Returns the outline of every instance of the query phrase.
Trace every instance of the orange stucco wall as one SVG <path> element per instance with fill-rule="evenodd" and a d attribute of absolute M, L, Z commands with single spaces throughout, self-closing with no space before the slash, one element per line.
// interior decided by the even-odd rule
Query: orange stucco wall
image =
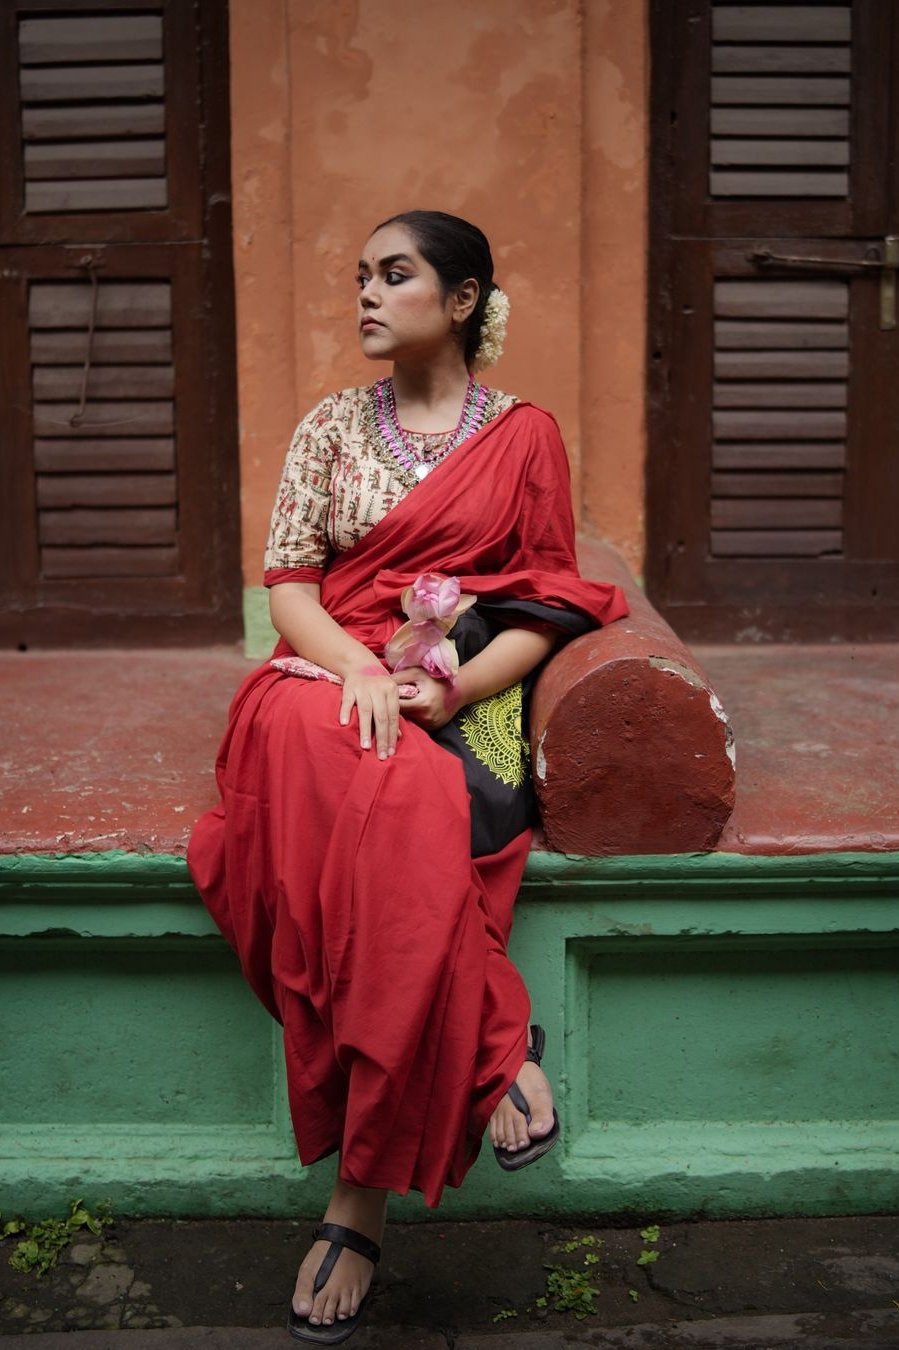
<path fill-rule="evenodd" d="M 474 219 L 491 237 L 498 280 L 513 301 L 506 352 L 490 381 L 553 410 L 562 426 L 573 467 L 575 506 L 583 522 L 623 548 L 633 566 L 642 564 L 643 428 L 646 195 L 646 38 L 643 0 L 456 0 L 452 6 L 430 0 L 231 0 L 232 157 L 245 584 L 258 585 L 269 511 L 287 441 L 299 416 L 330 388 L 369 381 L 385 370 L 359 355 L 354 315 L 356 259 L 371 225 L 397 211 L 419 206 L 447 210 Z"/>

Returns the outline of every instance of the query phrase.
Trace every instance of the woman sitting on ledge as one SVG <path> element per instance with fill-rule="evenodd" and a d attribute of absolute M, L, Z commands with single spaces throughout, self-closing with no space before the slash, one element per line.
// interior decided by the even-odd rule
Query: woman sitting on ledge
<path fill-rule="evenodd" d="M 266 564 L 273 622 L 282 636 L 272 660 L 249 676 L 235 697 L 217 767 L 222 803 L 197 822 L 188 854 L 193 878 L 258 997 L 283 1026 L 290 1105 L 300 1159 L 308 1165 L 339 1149 L 338 1179 L 315 1242 L 300 1267 L 288 1327 L 299 1340 L 331 1344 L 347 1339 L 358 1323 L 382 1239 L 388 1193 L 417 1189 L 435 1207 L 446 1184 L 458 1186 L 476 1157 L 486 1127 L 500 1165 L 513 1171 L 543 1155 L 560 1135 L 550 1087 L 539 1065 L 544 1035 L 529 1024 L 528 992 L 506 953 L 514 901 L 528 853 L 534 810 L 527 755 L 526 708 L 535 673 L 558 642 L 627 613 L 617 587 L 583 581 L 577 573 L 567 460 L 556 424 L 547 413 L 477 382 L 471 372 L 499 356 L 509 301 L 495 286 L 489 244 L 478 228 L 444 213 L 414 211 L 379 225 L 364 246 L 358 272 L 358 326 L 364 355 L 393 363 L 392 376 L 324 398 L 300 423 L 289 449 L 274 511 Z"/>

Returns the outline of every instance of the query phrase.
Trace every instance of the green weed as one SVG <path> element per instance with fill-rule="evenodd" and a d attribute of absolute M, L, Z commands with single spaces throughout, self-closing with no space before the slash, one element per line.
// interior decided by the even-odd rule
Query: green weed
<path fill-rule="evenodd" d="M 0 1241 L 13 1237 L 20 1237 L 9 1259 L 10 1266 L 23 1273 L 34 1272 L 40 1277 L 57 1263 L 60 1254 L 79 1231 L 85 1229 L 97 1236 L 113 1222 L 108 1206 L 101 1203 L 93 1214 L 83 1207 L 83 1202 L 79 1199 L 72 1203 L 69 1214 L 65 1219 L 49 1218 L 31 1225 L 19 1218 L 8 1220 L 0 1226 Z"/>
<path fill-rule="evenodd" d="M 640 1236 L 649 1246 L 642 1249 L 636 1263 L 639 1266 L 647 1266 L 657 1261 L 660 1255 L 659 1251 L 654 1249 L 654 1245 L 659 1241 L 661 1231 L 659 1224 L 651 1224 L 640 1231 Z"/>
<path fill-rule="evenodd" d="M 572 1311 L 578 1320 L 582 1320 L 587 1316 L 596 1312 L 595 1299 L 599 1294 L 599 1289 L 590 1283 L 590 1272 L 557 1265 L 546 1266 L 547 1272 L 546 1282 L 547 1296 L 543 1307 L 551 1301 L 555 1311 L 559 1312 Z"/>
<path fill-rule="evenodd" d="M 592 1235 L 583 1235 L 563 1243 L 556 1249 L 566 1254 L 570 1254 L 583 1248 L 595 1248 L 601 1245 L 603 1240 L 599 1239 Z"/>

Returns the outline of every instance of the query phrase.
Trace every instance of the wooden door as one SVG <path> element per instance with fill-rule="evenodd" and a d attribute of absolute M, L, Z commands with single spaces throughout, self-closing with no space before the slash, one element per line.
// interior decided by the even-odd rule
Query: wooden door
<path fill-rule="evenodd" d="M 652 6 L 653 67 L 648 589 L 679 633 L 692 639 L 863 639 L 899 637 L 899 337 L 895 296 L 899 243 L 897 132 L 899 114 L 899 5 L 858 0 L 829 3 L 731 4 L 708 0 L 660 0 Z"/>
<path fill-rule="evenodd" d="M 233 299 L 230 253 L 226 8 L 217 0 L 8 0 L 0 9 L 0 575 L 3 603 L 0 633 L 5 645 L 232 640 L 240 633 Z"/>

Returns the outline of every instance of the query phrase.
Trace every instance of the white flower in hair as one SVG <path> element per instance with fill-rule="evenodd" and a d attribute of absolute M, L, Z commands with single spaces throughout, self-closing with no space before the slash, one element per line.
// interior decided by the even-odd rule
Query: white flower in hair
<path fill-rule="evenodd" d="M 493 365 L 502 355 L 510 306 L 509 298 L 501 289 L 495 288 L 488 297 L 481 326 L 479 344 L 472 360 L 472 369 L 482 369 Z"/>

